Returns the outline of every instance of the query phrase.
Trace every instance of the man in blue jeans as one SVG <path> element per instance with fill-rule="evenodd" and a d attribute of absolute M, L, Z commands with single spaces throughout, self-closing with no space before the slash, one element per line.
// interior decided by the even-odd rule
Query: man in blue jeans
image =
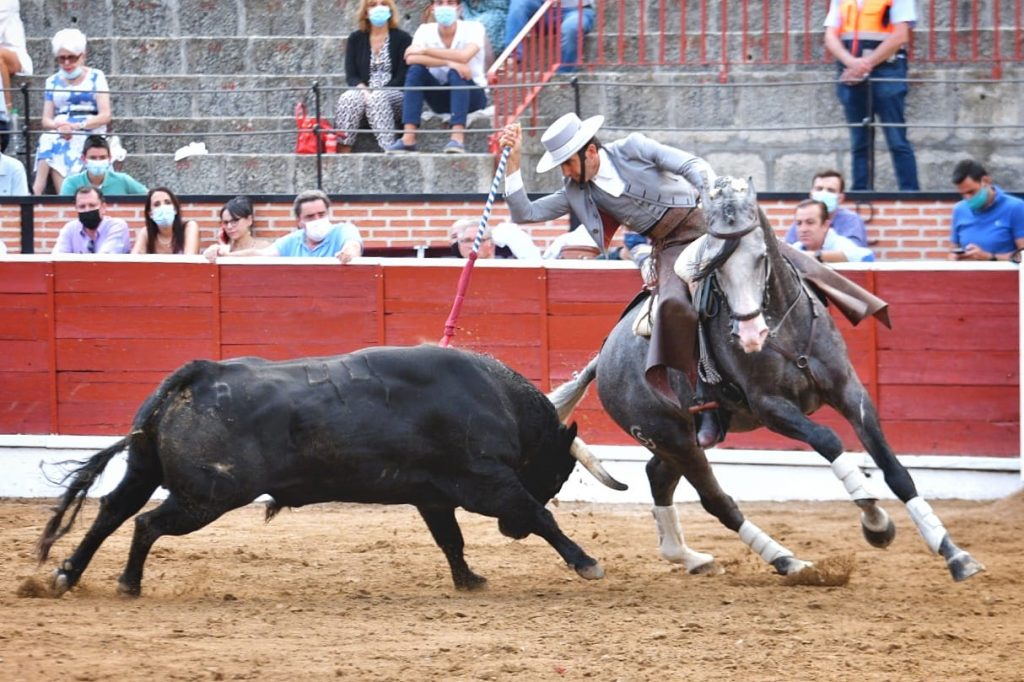
<path fill-rule="evenodd" d="M 915 155 L 907 137 L 904 112 L 908 88 L 906 81 L 908 67 L 906 48 L 917 14 L 915 0 L 832 0 L 825 22 L 825 48 L 838 60 L 839 80 L 837 84 L 837 95 L 850 128 L 852 155 L 852 190 L 870 190 L 868 163 L 871 139 L 866 128 L 860 125 L 863 121 L 876 118 L 884 124 L 883 129 L 900 191 L 913 191 L 919 188 Z"/>
<path fill-rule="evenodd" d="M 589 33 L 593 28 L 595 21 L 595 0 L 561 0 L 561 66 L 559 72 L 572 72 L 579 63 L 578 49 L 580 28 L 583 34 Z M 510 0 L 506 26 L 505 44 L 510 45 L 543 3 L 543 0 Z"/>

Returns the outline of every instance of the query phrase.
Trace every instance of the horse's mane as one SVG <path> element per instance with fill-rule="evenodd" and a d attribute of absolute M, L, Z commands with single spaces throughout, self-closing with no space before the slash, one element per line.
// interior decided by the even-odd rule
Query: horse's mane
<path fill-rule="evenodd" d="M 736 224 L 746 216 L 753 215 L 755 220 L 759 219 L 759 211 L 754 192 L 748 192 L 746 184 L 727 176 L 720 176 L 716 180 L 710 193 L 702 193 L 704 217 L 707 225 L 712 226 L 714 231 L 720 233 L 738 232 L 747 226 Z M 725 239 L 721 250 L 705 263 L 701 264 L 698 270 L 692 277 L 693 281 L 701 281 L 713 272 L 732 255 L 739 243 L 739 239 Z"/>

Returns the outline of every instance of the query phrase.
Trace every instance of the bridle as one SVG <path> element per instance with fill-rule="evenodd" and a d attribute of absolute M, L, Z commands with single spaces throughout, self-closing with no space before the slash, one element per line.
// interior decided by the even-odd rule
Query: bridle
<path fill-rule="evenodd" d="M 771 261 L 766 261 L 763 288 L 762 305 L 747 313 L 730 312 L 730 319 L 739 322 L 752 320 L 762 314 L 766 302 L 769 296 L 768 282 L 771 274 Z M 751 224 L 741 230 L 725 233 L 717 231 L 710 227 L 706 227 L 706 234 L 722 241 L 736 243 L 755 229 L 760 227 L 759 221 L 755 219 Z M 731 256 L 735 249 L 734 247 L 723 260 L 715 265 L 715 270 Z"/>

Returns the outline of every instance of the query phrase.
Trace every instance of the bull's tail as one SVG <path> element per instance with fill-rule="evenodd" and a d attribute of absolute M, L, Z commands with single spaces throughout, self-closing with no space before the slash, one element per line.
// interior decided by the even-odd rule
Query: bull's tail
<path fill-rule="evenodd" d="M 58 505 L 54 510 L 54 514 L 46 525 L 37 545 L 37 556 L 40 563 L 45 561 L 53 544 L 71 529 L 84 502 L 89 490 L 114 456 L 126 448 L 129 438 L 123 438 L 83 462 L 79 462 L 80 466 L 68 473 L 64 480 L 71 479 Z M 72 513 L 65 525 L 61 525 L 65 515 L 70 508 Z"/>
<path fill-rule="evenodd" d="M 553 389 L 547 396 L 550 402 L 555 406 L 560 420 L 565 424 L 575 408 L 584 397 L 590 384 L 596 378 L 598 357 L 596 355 L 584 369 L 575 374 L 574 378 Z"/>

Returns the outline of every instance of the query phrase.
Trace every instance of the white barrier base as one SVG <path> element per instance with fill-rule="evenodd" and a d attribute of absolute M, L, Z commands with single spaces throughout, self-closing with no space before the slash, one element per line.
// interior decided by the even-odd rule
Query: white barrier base
<path fill-rule="evenodd" d="M 726 492 L 738 501 L 847 500 L 846 492 L 823 458 L 814 453 L 795 451 L 759 451 L 712 449 L 708 454 L 718 480 Z M 63 488 L 50 480 L 60 476 L 59 462 L 85 459 L 118 439 L 113 437 L 83 436 L 0 436 L 0 497 L 57 497 Z M 909 470 L 921 495 L 927 499 L 955 498 L 981 500 L 1005 497 L 1022 489 L 1020 459 L 964 456 L 903 456 L 899 459 Z M 650 454 L 639 446 L 591 446 L 610 473 L 629 486 L 629 490 L 620 492 L 605 488 L 578 466 L 558 495 L 559 500 L 609 503 L 652 503 L 644 466 Z M 124 475 L 125 456 L 123 452 L 111 462 L 90 495 L 99 496 L 111 491 Z M 862 462 L 870 488 L 881 499 L 895 499 L 884 483 L 881 473 L 865 453 Z M 675 498 L 677 502 L 698 500 L 696 493 L 684 480 L 680 482 Z M 161 497 L 167 492 L 160 488 L 154 496 Z"/>

